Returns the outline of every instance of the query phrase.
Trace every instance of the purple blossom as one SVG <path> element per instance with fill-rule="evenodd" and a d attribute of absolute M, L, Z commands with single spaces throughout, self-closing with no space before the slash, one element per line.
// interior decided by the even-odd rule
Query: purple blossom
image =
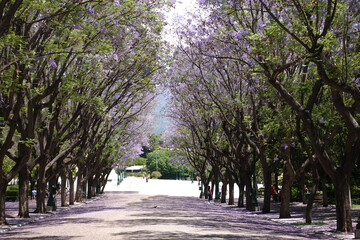
<path fill-rule="evenodd" d="M 288 147 L 289 146 L 285 143 L 281 144 L 281 146 L 282 147 L 286 150 Z"/>
<path fill-rule="evenodd" d="M 322 118 L 319 120 L 319 123 L 326 124 L 328 122 Z"/>
<path fill-rule="evenodd" d="M 89 14 L 91 15 L 95 14 L 95 10 L 91 8 L 89 8 L 88 11 Z"/>
<path fill-rule="evenodd" d="M 120 4 L 119 0 L 114 0 L 114 5 L 115 7 L 119 7 L 120 5 Z"/>
<path fill-rule="evenodd" d="M 278 161 L 280 159 L 278 157 L 274 157 L 274 161 Z"/>
<path fill-rule="evenodd" d="M 80 30 L 82 29 L 80 25 L 76 24 L 73 24 L 72 27 L 73 28 Z"/>
<path fill-rule="evenodd" d="M 359 86 L 360 82 L 360 77 L 359 77 L 354 80 L 356 85 Z"/>
<path fill-rule="evenodd" d="M 295 141 L 294 143 L 293 141 L 291 144 L 292 147 L 295 147 L 296 145 Z"/>
<path fill-rule="evenodd" d="M 51 59 L 47 61 L 53 68 L 57 68 L 58 67 L 55 61 Z"/>

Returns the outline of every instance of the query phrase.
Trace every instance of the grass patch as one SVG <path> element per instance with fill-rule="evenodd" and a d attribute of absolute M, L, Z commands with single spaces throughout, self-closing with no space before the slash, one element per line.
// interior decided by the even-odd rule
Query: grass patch
<path fill-rule="evenodd" d="M 352 207 L 355 208 L 360 208 L 360 204 L 352 204 Z"/>
<path fill-rule="evenodd" d="M 295 223 L 290 224 L 296 226 L 311 225 L 326 225 L 326 223 L 322 222 L 313 222 L 310 224 L 309 224 L 305 222 L 299 222 Z"/>

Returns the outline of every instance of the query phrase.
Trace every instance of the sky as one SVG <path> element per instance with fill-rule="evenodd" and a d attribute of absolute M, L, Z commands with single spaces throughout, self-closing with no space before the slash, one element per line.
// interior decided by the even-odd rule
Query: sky
<path fill-rule="evenodd" d="M 177 0 L 174 8 L 170 11 L 164 14 L 166 18 L 168 24 L 165 30 L 164 39 L 172 44 L 176 44 L 176 34 L 174 33 L 174 29 L 177 29 L 176 25 L 187 20 L 188 16 L 187 11 L 192 11 L 196 5 L 197 7 L 197 0 Z M 160 94 L 156 101 L 157 101 L 155 111 L 155 126 L 153 132 L 156 134 L 160 134 L 166 131 L 166 127 L 168 126 L 170 120 L 162 115 L 166 109 L 166 99 L 165 94 Z"/>
<path fill-rule="evenodd" d="M 160 134 L 164 132 L 169 123 L 169 119 L 162 115 L 165 110 L 166 104 L 166 98 L 164 94 L 161 94 L 157 99 L 157 104 L 155 108 L 155 127 L 153 131 L 156 134 Z"/>

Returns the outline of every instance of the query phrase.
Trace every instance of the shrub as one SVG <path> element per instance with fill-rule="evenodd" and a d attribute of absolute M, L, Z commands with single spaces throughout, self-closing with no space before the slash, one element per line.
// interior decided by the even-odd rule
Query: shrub
<path fill-rule="evenodd" d="M 301 192 L 299 188 L 297 187 L 292 187 L 291 190 L 291 197 L 292 201 L 296 201 L 298 202 L 302 201 Z"/>
<path fill-rule="evenodd" d="M 352 198 L 356 198 L 360 199 L 360 186 L 352 186 L 352 190 L 351 192 Z"/>
<path fill-rule="evenodd" d="M 360 198 L 353 198 L 352 200 L 352 204 L 359 205 L 360 205 Z"/>
<path fill-rule="evenodd" d="M 151 178 L 152 178 L 156 179 L 161 178 L 162 174 L 158 171 L 153 171 L 151 174 Z"/>
<path fill-rule="evenodd" d="M 17 185 L 11 185 L 7 187 L 6 194 L 6 201 L 16 201 L 18 200 L 19 190 L 19 186 Z"/>

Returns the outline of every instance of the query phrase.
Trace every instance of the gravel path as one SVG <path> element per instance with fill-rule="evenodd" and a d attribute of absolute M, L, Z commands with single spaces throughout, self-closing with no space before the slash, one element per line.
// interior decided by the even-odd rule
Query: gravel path
<path fill-rule="evenodd" d="M 45 214 L 37 214 L 31 213 L 31 219 L 23 219 L 15 218 L 17 212 L 16 203 L 7 203 L 7 220 L 10 225 L 0 227 L 0 239 L 50 239 L 54 240 L 67 239 L 215 239 L 347 239 L 353 239 L 354 234 L 337 233 L 333 231 L 336 225 L 334 208 L 315 207 L 313 214 L 314 222 L 321 222 L 325 225 L 306 225 L 294 226 L 293 223 L 303 223 L 305 205 L 301 203 L 292 203 L 291 209 L 292 219 L 279 219 L 278 203 L 272 203 L 272 212 L 268 214 L 247 211 L 243 208 L 213 202 L 209 204 L 206 200 L 187 195 L 198 194 L 198 185 L 183 181 L 151 181 L 147 183 L 141 179 L 134 179 L 128 178 L 120 186 L 108 188 L 106 193 L 85 203 L 79 203 L 67 208 L 58 208 L 58 211 Z M 196 188 L 186 192 L 185 196 L 178 196 L 181 191 L 187 190 L 191 188 Z M 35 209 L 35 202 L 33 199 L 30 203 L 30 210 Z M 354 216 L 358 215 L 360 211 L 355 211 Z M 166 191 L 169 195 L 163 195 Z"/>
<path fill-rule="evenodd" d="M 238 211 L 233 208 L 223 207 L 214 203 L 208 204 L 207 201 L 190 197 L 150 196 L 126 192 L 109 192 L 102 197 L 83 206 L 61 211 L 55 214 L 20 227 L 4 232 L 0 234 L 0 239 L 50 239 L 54 240 L 67 239 L 295 239 L 336 239 L 327 235 L 307 231 L 291 226 L 269 220 L 245 211 Z"/>

